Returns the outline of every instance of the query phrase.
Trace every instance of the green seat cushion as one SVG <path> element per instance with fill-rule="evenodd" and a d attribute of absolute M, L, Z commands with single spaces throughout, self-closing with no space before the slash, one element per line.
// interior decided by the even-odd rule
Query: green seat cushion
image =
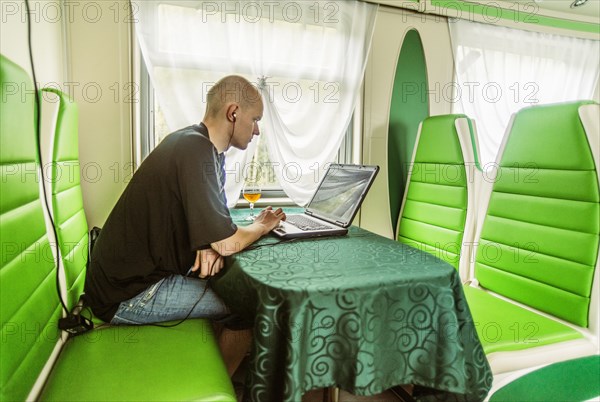
<path fill-rule="evenodd" d="M 508 384 L 497 391 L 490 397 L 490 402 L 543 401 L 584 401 L 600 396 L 600 356 L 596 355 L 565 361 L 547 366 L 532 372 Z"/>
<path fill-rule="evenodd" d="M 207 320 L 190 319 L 175 327 L 167 328 L 152 326 L 115 326 L 95 330 L 69 340 L 62 351 L 40 398 L 45 401 L 159 401 L 174 400 L 237 401 L 214 337 L 211 325 Z"/>
<path fill-rule="evenodd" d="M 485 353 L 502 352 L 521 350 L 576 339 L 583 338 L 582 334 L 568 326 L 496 297 L 483 290 L 465 285 L 464 290 L 474 321 L 477 332 Z"/>

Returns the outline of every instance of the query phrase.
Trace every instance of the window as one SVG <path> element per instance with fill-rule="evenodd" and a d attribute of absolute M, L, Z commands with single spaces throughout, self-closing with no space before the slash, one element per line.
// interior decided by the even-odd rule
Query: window
<path fill-rule="evenodd" d="M 255 158 L 274 169 L 275 174 L 263 175 L 269 181 L 266 185 L 276 191 L 281 188 L 297 204 L 304 205 L 310 198 L 329 161 L 350 162 L 349 155 L 355 155 L 351 130 L 347 130 L 359 94 L 377 7 L 363 2 L 332 1 L 322 2 L 258 2 L 224 1 L 219 3 L 190 1 L 186 2 L 159 1 L 151 2 L 131 0 L 138 11 L 139 21 L 134 27 L 157 96 L 152 99 L 151 88 L 146 92 L 155 105 L 143 120 L 154 127 L 154 137 L 148 140 L 148 151 L 167 132 L 199 120 L 204 113 L 205 103 L 196 101 L 205 96 L 211 85 L 227 74 L 236 73 L 257 84 L 265 100 L 265 117 L 260 124 L 261 133 L 260 140 L 251 144 L 249 153 L 230 148 L 227 157 L 228 178 L 225 190 L 230 204 L 238 198 L 243 182 L 243 167 L 247 165 L 258 144 Z M 164 129 L 163 121 L 168 123 L 168 129 Z M 338 152 L 343 141 L 346 145 Z"/>
<path fill-rule="evenodd" d="M 171 131 L 167 124 L 165 116 L 162 110 L 151 82 L 147 68 L 140 53 L 140 70 L 141 91 L 140 114 L 141 118 L 140 131 L 140 144 L 142 161 Z M 259 143 L 251 161 L 263 167 L 263 171 L 261 183 L 263 194 L 262 198 L 279 198 L 286 197 L 278 181 L 268 154 L 267 142 L 262 137 L 268 134 L 259 123 L 261 134 L 257 139 Z M 335 163 L 354 163 L 357 159 L 357 141 L 353 134 L 358 131 L 353 117 L 336 157 Z M 315 83 L 307 80 L 303 89 L 307 92 L 311 92 L 310 85 L 316 88 Z M 189 71 L 189 75 L 196 75 L 199 80 L 203 76 L 201 71 L 195 72 Z M 246 77 L 251 81 L 251 77 Z"/>

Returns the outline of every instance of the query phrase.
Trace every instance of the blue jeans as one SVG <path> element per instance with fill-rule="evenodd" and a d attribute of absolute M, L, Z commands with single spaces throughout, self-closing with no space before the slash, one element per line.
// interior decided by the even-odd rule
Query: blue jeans
<path fill-rule="evenodd" d="M 173 275 L 162 279 L 131 299 L 121 302 L 110 324 L 146 324 L 185 319 L 189 313 L 189 318 L 208 318 L 216 320 L 226 319 L 231 314 L 229 309 L 222 300 L 208 285 L 208 281 L 197 278 L 187 277 L 179 275 Z"/>

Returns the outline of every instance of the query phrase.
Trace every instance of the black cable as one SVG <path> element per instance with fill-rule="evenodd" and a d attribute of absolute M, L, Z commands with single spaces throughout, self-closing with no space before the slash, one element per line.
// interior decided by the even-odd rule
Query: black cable
<path fill-rule="evenodd" d="M 192 313 L 195 308 L 205 295 L 210 285 L 211 276 L 207 276 L 205 288 L 199 298 L 194 304 L 190 310 L 185 317 L 178 322 L 174 324 L 166 324 L 148 323 L 148 325 L 166 328 L 169 328 L 177 326 L 189 319 Z M 218 261 L 216 259 L 212 264 L 209 271 L 209 275 L 213 273 L 214 268 L 214 264 Z M 162 285 L 162 281 L 155 293 L 156 294 Z M 186 276 L 187 277 L 189 276 L 189 272 Z"/>
<path fill-rule="evenodd" d="M 145 325 L 157 326 L 158 327 L 169 328 L 177 326 L 189 319 L 193 311 L 198 304 L 202 299 L 206 293 L 210 285 L 210 281 L 211 277 L 206 279 L 206 285 L 200 297 L 194 304 L 186 316 L 178 322 L 173 324 L 167 324 L 149 323 Z M 310 240 L 314 240 L 314 238 L 293 238 L 289 239 L 285 239 L 274 242 L 256 245 L 247 247 L 244 251 L 250 251 L 258 249 L 264 247 L 294 242 L 298 242 Z M 354 235 L 350 237 L 362 237 L 366 235 Z M 162 282 L 157 290 L 162 286 Z M 212 273 L 212 266 L 211 271 Z"/>
<path fill-rule="evenodd" d="M 236 121 L 236 117 L 235 116 L 232 122 L 232 131 L 228 141 L 228 143 L 226 147 L 223 152 L 226 152 L 229 148 L 231 144 L 232 139 L 234 135 Z"/>
<path fill-rule="evenodd" d="M 41 135 L 41 109 L 40 94 L 37 82 L 33 57 L 30 10 L 29 0 L 25 0 L 27 16 L 27 25 L 28 45 L 30 64 L 34 88 L 35 104 L 36 109 L 35 118 L 35 122 L 37 154 L 40 167 L 40 177 L 42 184 L 42 197 L 49 221 L 50 221 L 55 242 L 54 246 L 55 248 L 56 276 L 56 290 L 59 301 L 66 316 L 58 319 L 58 328 L 67 332 L 72 335 L 77 335 L 85 332 L 93 327 L 93 322 L 88 318 L 71 313 L 62 297 L 60 283 L 60 252 L 56 227 L 48 200 L 46 196 L 46 181 L 44 175 L 44 170 L 42 164 Z"/>
<path fill-rule="evenodd" d="M 296 242 L 300 241 L 301 240 L 305 240 L 307 239 L 297 238 L 291 238 L 289 239 L 285 239 L 274 242 L 265 243 L 261 244 L 253 245 L 245 248 L 243 251 L 251 251 L 259 249 L 265 247 L 269 247 L 287 243 Z M 315 238 L 311 238 L 312 241 Z"/>
<path fill-rule="evenodd" d="M 86 305 L 84 305 L 83 307 L 82 305 L 80 312 L 79 310 L 79 315 L 86 319 L 90 321 L 92 321 L 93 313 L 90 307 Z M 85 312 L 83 311 L 87 311 L 88 312 L 90 316 L 88 317 L 83 314 Z"/>
<path fill-rule="evenodd" d="M 247 247 L 242 251 L 251 251 L 265 247 L 269 247 L 287 243 L 296 242 L 313 241 L 319 238 L 331 240 L 337 239 L 356 238 L 369 236 L 366 234 L 354 234 L 352 235 L 341 235 L 317 237 L 301 237 L 286 239 L 281 240 L 274 242 L 259 244 Z"/>
<path fill-rule="evenodd" d="M 193 311 L 200 301 L 201 301 L 209 287 L 210 283 L 210 278 L 206 279 L 206 284 L 204 289 L 200 297 L 195 303 L 185 317 L 178 322 L 173 324 L 164 324 L 150 323 L 146 325 L 148 325 L 166 328 L 171 328 L 179 325 L 186 321 L 188 319 L 189 319 Z M 162 286 L 162 282 L 159 287 Z"/>
<path fill-rule="evenodd" d="M 171 328 L 179 325 L 189 319 L 192 313 L 195 308 L 205 295 L 210 285 L 210 281 L 212 277 L 208 277 L 206 280 L 206 284 L 204 289 L 198 300 L 194 304 L 190 310 L 185 317 L 178 322 L 173 324 L 167 324 L 149 323 L 148 325 L 166 328 Z M 267 244 L 254 246 L 254 248 L 246 248 L 246 250 L 253 250 L 260 247 L 270 245 L 274 245 L 288 242 L 293 241 L 298 239 L 286 239 L 275 243 L 271 243 Z M 213 267 L 211 267 L 210 271 L 212 274 Z M 162 285 L 162 282 L 159 286 L 159 290 Z"/>
<path fill-rule="evenodd" d="M 52 227 L 55 241 L 55 254 L 57 271 L 56 278 L 56 286 L 59 299 L 63 309 L 68 316 L 72 316 L 62 298 L 60 288 L 59 269 L 60 265 L 58 239 L 55 223 L 53 219 L 46 195 L 46 186 L 42 164 L 41 137 L 41 106 L 39 90 L 37 84 L 33 58 L 31 27 L 29 0 L 25 0 L 25 3 L 27 15 L 27 27 L 28 37 L 29 55 L 35 94 L 35 105 L 37 110 L 35 123 L 37 143 L 37 152 L 40 165 L 40 173 L 42 184 L 44 204 Z"/>

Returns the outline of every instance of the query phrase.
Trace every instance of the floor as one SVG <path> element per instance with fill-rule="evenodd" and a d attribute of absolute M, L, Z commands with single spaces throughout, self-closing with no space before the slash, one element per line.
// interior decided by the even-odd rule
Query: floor
<path fill-rule="evenodd" d="M 385 392 L 377 395 L 367 397 L 354 395 L 342 390 L 341 389 L 339 396 L 339 402 L 402 402 L 403 400 L 390 391 Z M 318 389 L 307 392 L 303 397 L 301 402 L 324 402 L 324 393 L 323 389 Z M 238 383 L 238 386 L 242 384 L 245 377 L 245 373 L 247 365 L 247 361 L 245 360 L 233 377 L 234 384 Z"/>
<path fill-rule="evenodd" d="M 373 396 L 368 397 L 362 396 L 356 396 L 344 391 L 340 391 L 339 402 L 398 402 L 402 400 L 389 391 Z M 323 402 L 323 390 L 314 390 L 306 393 L 303 398 L 301 402 Z"/>

